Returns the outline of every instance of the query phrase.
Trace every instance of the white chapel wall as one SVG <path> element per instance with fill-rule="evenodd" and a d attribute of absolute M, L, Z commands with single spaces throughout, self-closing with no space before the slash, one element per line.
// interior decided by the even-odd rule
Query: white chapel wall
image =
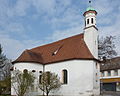
<path fill-rule="evenodd" d="M 84 30 L 84 40 L 86 44 L 93 56 L 97 59 L 98 57 L 98 31 L 93 27 L 91 27 Z"/>
<path fill-rule="evenodd" d="M 32 73 L 34 74 L 36 78 L 34 84 L 35 85 L 34 88 L 34 94 L 39 95 L 37 94 L 41 94 L 43 93 L 39 90 L 38 86 L 39 76 L 40 75 L 39 71 L 43 71 L 43 65 L 42 64 L 34 63 L 26 63 L 23 62 L 19 63 L 15 63 L 14 66 L 14 70 L 19 70 L 23 72 L 24 69 L 28 69 L 26 70 L 31 71 L 35 70 L 36 71 Z M 15 95 L 16 94 L 13 88 L 11 88 L 11 95 Z"/>
<path fill-rule="evenodd" d="M 68 84 L 66 84 L 62 85 L 61 89 L 56 93 L 52 93 L 50 94 L 54 94 L 58 95 L 59 94 L 63 96 L 85 96 L 83 95 L 87 96 L 94 93 L 97 94 L 99 94 L 99 80 L 96 76 L 96 72 L 97 72 L 95 65 L 95 62 L 93 61 L 87 60 L 89 61 L 85 60 L 70 60 L 72 61 L 67 61 L 51 64 L 49 64 L 45 66 L 45 71 L 48 71 L 55 72 L 60 78 L 62 81 L 62 70 L 66 69 L 68 72 Z M 96 83 L 96 78 L 98 81 L 98 83 Z"/>

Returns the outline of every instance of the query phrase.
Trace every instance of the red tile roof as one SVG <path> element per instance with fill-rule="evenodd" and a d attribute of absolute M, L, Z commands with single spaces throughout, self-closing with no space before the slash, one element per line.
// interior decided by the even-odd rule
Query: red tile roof
<path fill-rule="evenodd" d="M 120 57 L 116 57 L 111 59 L 106 59 L 105 62 L 104 60 L 100 66 L 100 71 L 104 71 L 111 70 L 120 69 Z"/>
<path fill-rule="evenodd" d="M 43 64 L 47 64 L 57 62 L 69 60 L 78 59 L 89 59 L 87 60 L 93 59 L 91 60 L 95 59 L 91 53 L 90 52 L 87 46 L 84 41 L 83 34 L 78 34 L 80 35 L 77 35 L 61 40 L 58 41 L 53 43 L 37 47 L 29 50 L 25 50 L 13 63 L 20 62 L 35 62 Z"/>

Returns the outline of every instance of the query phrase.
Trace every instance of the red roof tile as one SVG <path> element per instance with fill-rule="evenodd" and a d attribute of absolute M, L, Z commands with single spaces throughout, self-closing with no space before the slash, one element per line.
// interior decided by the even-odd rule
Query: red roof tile
<path fill-rule="evenodd" d="M 107 59 L 103 62 L 102 63 L 100 66 L 100 71 L 104 71 L 111 70 L 120 69 L 120 57 L 115 57 L 111 59 Z"/>
<path fill-rule="evenodd" d="M 21 62 L 35 62 L 43 64 L 47 64 L 57 62 L 68 60 L 77 59 L 95 59 L 91 53 L 90 52 L 87 46 L 84 41 L 83 37 L 84 35 L 82 34 L 78 34 L 80 35 L 77 35 L 61 40 L 58 41 L 53 43 L 41 46 L 28 50 L 25 51 L 20 55 L 21 56 L 12 63 Z"/>

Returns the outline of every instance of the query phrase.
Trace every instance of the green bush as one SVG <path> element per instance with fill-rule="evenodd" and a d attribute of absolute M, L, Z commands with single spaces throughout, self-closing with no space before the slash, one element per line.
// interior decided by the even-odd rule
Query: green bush
<path fill-rule="evenodd" d="M 10 95 L 0 95 L 1 96 L 12 96 Z"/>

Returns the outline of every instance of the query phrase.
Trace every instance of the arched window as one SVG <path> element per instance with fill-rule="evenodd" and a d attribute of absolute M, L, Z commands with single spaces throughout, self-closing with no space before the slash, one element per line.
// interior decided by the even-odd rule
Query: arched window
<path fill-rule="evenodd" d="M 40 73 L 39 78 L 39 84 L 41 84 L 41 80 L 42 76 Z"/>
<path fill-rule="evenodd" d="M 86 19 L 85 21 L 85 27 L 86 25 Z"/>
<path fill-rule="evenodd" d="M 87 24 L 89 24 L 89 19 L 87 19 Z"/>
<path fill-rule="evenodd" d="M 93 18 L 91 18 L 91 22 L 93 25 Z"/>
<path fill-rule="evenodd" d="M 39 84 L 41 84 L 42 75 L 42 71 L 39 71 Z"/>
<path fill-rule="evenodd" d="M 68 82 L 68 73 L 66 69 L 62 71 L 63 75 L 63 84 L 67 84 Z"/>

